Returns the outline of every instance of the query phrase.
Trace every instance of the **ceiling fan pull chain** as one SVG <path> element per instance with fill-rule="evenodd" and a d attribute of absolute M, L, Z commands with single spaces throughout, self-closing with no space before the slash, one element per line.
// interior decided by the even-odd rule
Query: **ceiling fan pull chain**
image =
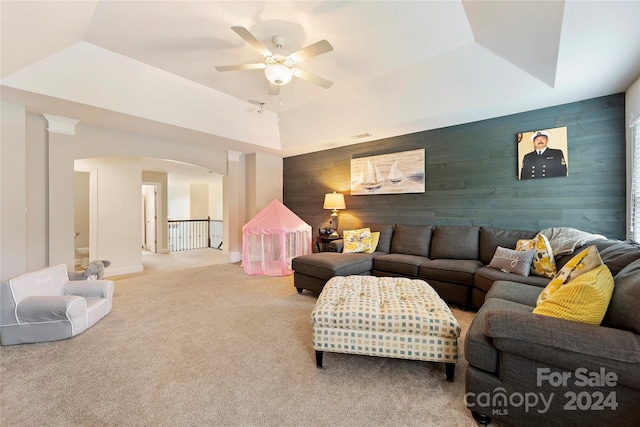
<path fill-rule="evenodd" d="M 277 98 L 278 96 L 277 103 L 278 101 L 277 110 L 277 120 L 279 123 L 280 119 L 280 112 L 282 105 L 281 101 L 280 100 L 280 95 L 278 92 Z"/>

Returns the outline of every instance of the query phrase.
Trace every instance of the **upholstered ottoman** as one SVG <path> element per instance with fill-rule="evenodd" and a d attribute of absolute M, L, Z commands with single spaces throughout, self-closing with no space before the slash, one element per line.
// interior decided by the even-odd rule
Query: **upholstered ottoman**
<path fill-rule="evenodd" d="M 418 360 L 445 363 L 446 380 L 453 381 L 458 352 L 457 341 L 460 334 L 460 327 L 446 304 L 425 281 L 396 277 L 348 276 L 332 278 L 327 282 L 318 299 L 311 316 L 313 327 L 313 346 L 316 353 L 317 366 L 322 367 L 323 351 Z"/>

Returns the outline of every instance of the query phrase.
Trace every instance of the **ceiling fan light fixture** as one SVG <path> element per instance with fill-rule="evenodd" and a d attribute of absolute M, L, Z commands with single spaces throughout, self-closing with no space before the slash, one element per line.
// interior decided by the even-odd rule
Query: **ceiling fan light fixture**
<path fill-rule="evenodd" d="M 230 71 L 263 69 L 266 77 L 269 82 L 269 95 L 278 95 L 280 90 L 279 86 L 288 84 L 294 75 L 298 78 L 302 79 L 326 89 L 332 86 L 332 82 L 315 75 L 303 69 L 296 68 L 298 63 L 333 50 L 331 44 L 324 39 L 296 51 L 290 55 L 284 48 L 285 38 L 279 35 L 273 36 L 272 40 L 274 48 L 268 49 L 244 27 L 232 26 L 231 29 L 249 44 L 260 52 L 264 57 L 264 62 L 256 63 L 221 66 L 216 66 L 215 69 L 222 72 Z"/>
<path fill-rule="evenodd" d="M 275 63 L 273 64 L 269 64 L 265 69 L 265 75 L 268 80 L 272 83 L 276 85 L 284 85 L 290 82 L 294 74 L 294 70 L 281 63 Z"/>

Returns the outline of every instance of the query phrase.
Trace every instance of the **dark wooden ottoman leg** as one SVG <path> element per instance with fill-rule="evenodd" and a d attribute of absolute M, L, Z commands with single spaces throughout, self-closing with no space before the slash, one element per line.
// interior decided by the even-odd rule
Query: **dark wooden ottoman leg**
<path fill-rule="evenodd" d="M 475 421 L 476 421 L 481 425 L 487 425 L 491 423 L 491 417 L 487 416 L 488 415 L 481 414 L 475 411 L 471 411 L 473 417 Z"/>
<path fill-rule="evenodd" d="M 317 368 L 322 368 L 323 358 L 323 352 L 321 351 L 316 351 L 315 350 Z"/>
<path fill-rule="evenodd" d="M 455 363 L 445 363 L 446 378 L 448 382 L 453 382 L 454 380 L 455 367 Z"/>

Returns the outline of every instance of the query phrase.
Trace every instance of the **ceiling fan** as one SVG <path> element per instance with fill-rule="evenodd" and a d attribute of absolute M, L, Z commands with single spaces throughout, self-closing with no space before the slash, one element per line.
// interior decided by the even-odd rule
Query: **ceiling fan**
<path fill-rule="evenodd" d="M 264 62 L 223 66 L 215 66 L 216 70 L 223 72 L 228 71 L 262 69 L 270 83 L 269 94 L 274 95 L 279 94 L 281 86 L 290 82 L 293 76 L 303 79 L 324 88 L 332 87 L 332 82 L 309 72 L 296 67 L 299 62 L 332 51 L 333 47 L 328 41 L 322 40 L 289 54 L 284 48 L 285 37 L 277 35 L 272 38 L 275 48 L 270 50 L 266 47 L 244 27 L 235 26 L 230 28 L 257 50 L 264 55 Z"/>

